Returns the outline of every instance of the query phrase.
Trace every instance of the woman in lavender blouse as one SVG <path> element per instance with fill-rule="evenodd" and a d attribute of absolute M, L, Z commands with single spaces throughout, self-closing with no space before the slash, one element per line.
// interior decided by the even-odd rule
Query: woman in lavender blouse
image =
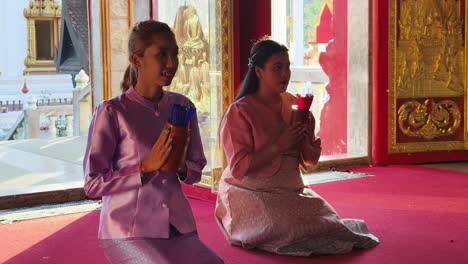
<path fill-rule="evenodd" d="M 172 140 L 164 126 L 170 115 L 173 104 L 193 107 L 193 103 L 186 97 L 180 94 L 163 90 L 163 86 L 170 85 L 178 67 L 178 47 L 173 33 L 167 24 L 150 20 L 137 23 L 133 28 L 128 43 L 130 65 L 126 71 L 121 86 L 123 93 L 119 96 L 101 103 L 96 109 L 90 126 L 87 147 L 84 159 L 85 189 L 86 196 L 97 198 L 102 197 L 102 205 L 98 235 L 108 260 L 113 263 L 224 263 L 219 257 L 199 240 L 193 215 L 187 199 L 182 191 L 180 182 L 191 184 L 198 182 L 206 162 L 201 141 L 196 114 L 191 120 L 188 145 L 180 166 L 177 172 L 164 172 L 160 170 L 172 149 Z"/>

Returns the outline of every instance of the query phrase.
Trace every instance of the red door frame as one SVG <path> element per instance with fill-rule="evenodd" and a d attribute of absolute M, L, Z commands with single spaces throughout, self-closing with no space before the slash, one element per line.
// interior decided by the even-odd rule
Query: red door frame
<path fill-rule="evenodd" d="M 248 68 L 248 61 L 250 50 L 254 41 L 265 35 L 271 35 L 271 0 L 260 0 L 250 1 L 240 0 L 238 1 L 233 1 L 233 71 L 234 69 L 233 75 L 234 95 L 236 95 L 239 88 L 240 84 L 246 73 Z"/>

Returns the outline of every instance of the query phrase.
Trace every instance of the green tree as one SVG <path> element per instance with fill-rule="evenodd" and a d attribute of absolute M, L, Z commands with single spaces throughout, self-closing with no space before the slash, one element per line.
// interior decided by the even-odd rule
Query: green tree
<path fill-rule="evenodd" d="M 316 23 L 319 16 L 319 13 L 323 4 L 323 0 L 304 0 L 304 15 L 303 19 L 304 23 L 304 30 L 303 34 L 304 43 L 304 47 L 308 47 L 309 37 L 309 31 L 313 40 L 316 36 Z"/>

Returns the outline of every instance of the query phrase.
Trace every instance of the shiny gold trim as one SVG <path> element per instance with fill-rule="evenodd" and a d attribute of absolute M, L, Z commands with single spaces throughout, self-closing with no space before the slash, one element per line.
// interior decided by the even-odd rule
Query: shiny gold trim
<path fill-rule="evenodd" d="M 468 79 L 466 73 L 466 69 L 468 69 L 468 55 L 465 43 L 461 50 L 463 57 L 462 68 L 464 67 L 463 72 L 459 75 L 464 76 L 463 91 L 457 90 L 446 95 L 436 89 L 429 90 L 430 95 L 415 92 L 422 88 L 435 79 L 430 78 L 438 76 L 411 76 L 404 79 L 402 73 L 403 66 L 409 67 L 414 67 L 403 73 L 415 75 L 415 71 L 428 64 L 427 60 L 433 60 L 434 72 L 438 69 L 438 64 L 437 55 L 441 56 L 441 52 L 430 53 L 437 49 L 432 46 L 432 35 L 429 35 L 427 39 L 421 39 L 423 46 L 428 46 L 429 52 L 431 56 L 423 56 L 419 55 L 418 60 L 414 60 L 412 65 L 400 64 L 406 61 L 406 56 L 412 56 L 412 53 L 403 53 L 399 54 L 399 49 L 410 52 L 415 50 L 414 44 L 411 38 L 407 38 L 405 29 L 412 29 L 411 25 L 401 25 L 406 22 L 402 19 L 398 20 L 397 14 L 411 18 L 417 14 L 421 14 L 421 19 L 425 21 L 429 18 L 433 20 L 427 20 L 429 24 L 425 24 L 424 30 L 432 30 L 438 34 L 441 33 L 432 29 L 436 24 L 435 18 L 441 15 L 437 13 L 424 13 L 423 10 L 431 10 L 428 8 L 435 8 L 435 2 L 430 2 L 423 0 L 418 0 L 407 2 L 396 0 L 390 1 L 389 14 L 390 21 L 389 30 L 389 93 L 388 97 L 389 103 L 388 123 L 389 127 L 389 153 L 404 153 L 430 151 L 453 150 L 459 150 L 468 149 L 468 91 L 467 87 Z M 459 110 L 464 113 L 464 119 L 465 125 L 463 133 L 464 137 L 463 141 L 454 141 L 434 142 L 428 141 L 412 143 L 401 143 L 397 142 L 397 129 L 399 129 L 399 119 L 397 115 L 397 100 L 405 98 L 407 102 L 399 102 L 404 103 L 410 102 L 414 98 L 434 100 L 450 99 L 458 95 L 461 94 L 464 101 L 464 108 Z M 442 35 L 446 40 L 446 46 L 442 46 L 442 51 L 451 51 L 445 48 L 450 47 L 456 48 L 459 39 L 448 39 L 446 35 Z M 464 44 L 467 40 L 466 32 L 468 34 L 467 23 L 468 8 L 465 1 L 465 18 L 460 20 L 464 22 L 465 36 Z M 406 43 L 402 42 L 405 47 L 400 47 L 397 34 L 398 30 Z M 413 82 L 408 85 L 413 85 L 409 93 L 403 85 L 402 81 Z M 418 135 L 421 139 L 428 136 L 435 138 L 434 131 L 429 134 L 425 133 Z M 460 2 L 455 0 L 443 2 L 447 5 L 456 5 Z M 450 78 L 458 72 L 448 72 L 442 79 Z M 415 78 L 421 78 L 421 82 L 414 84 Z M 398 3 L 407 3 L 398 10 Z M 456 30 L 456 26 L 459 21 L 455 21 L 455 24 L 451 24 Z M 419 53 L 417 47 L 415 52 Z M 418 18 L 417 22 L 421 22 Z"/>
<path fill-rule="evenodd" d="M 128 0 L 128 26 L 130 30 L 133 26 L 134 22 L 134 1 L 132 0 Z"/>
<path fill-rule="evenodd" d="M 397 127 L 396 120 L 396 95 L 393 90 L 394 90 L 395 78 L 394 76 L 396 72 L 395 62 L 396 44 L 396 30 L 397 25 L 396 20 L 397 2 L 398 0 L 392 0 L 389 5 L 389 16 L 390 22 L 389 27 L 389 92 L 388 96 L 389 104 L 389 111 L 388 115 L 389 125 L 389 152 L 398 152 L 395 150 L 396 146 L 396 133 L 395 128 Z"/>
<path fill-rule="evenodd" d="M 103 100 L 112 98 L 111 77 L 111 59 L 110 54 L 111 50 L 110 41 L 110 28 L 109 5 L 110 5 L 109 0 L 100 0 L 100 25 L 101 29 L 100 33 L 101 43 L 101 56 L 102 78 L 102 96 Z"/>
<path fill-rule="evenodd" d="M 223 112 L 227 110 L 228 106 L 230 105 L 233 100 L 234 93 L 233 92 L 233 83 L 232 72 L 233 68 L 232 49 L 232 27 L 231 23 L 232 19 L 232 0 L 222 0 L 221 3 L 222 13 L 221 17 L 222 29 L 222 51 L 223 49 L 222 58 L 222 78 L 223 86 L 222 84 L 223 94 Z M 227 51 L 227 54 L 224 52 Z"/>
<path fill-rule="evenodd" d="M 396 42 L 396 33 L 397 29 L 396 16 L 397 2 L 398 0 L 392 0 L 389 5 L 390 5 L 389 16 L 390 21 L 389 36 L 389 93 L 388 97 L 389 99 L 389 111 L 388 115 L 389 125 L 389 152 L 399 152 L 395 149 L 397 148 L 396 139 L 396 132 L 395 130 L 397 126 L 396 119 L 396 95 L 394 91 L 395 77 L 396 69 L 395 64 Z"/>
<path fill-rule="evenodd" d="M 222 107 L 223 113 L 225 112 L 233 100 L 234 95 L 233 90 L 233 82 L 232 73 L 233 69 L 232 48 L 232 4 L 233 4 L 232 0 L 219 0 L 216 7 L 219 8 L 219 4 L 221 4 L 221 16 L 222 56 Z M 222 155 L 223 164 L 222 167 L 217 168 L 213 168 L 212 173 L 213 180 L 212 185 L 212 190 L 217 192 L 219 183 L 223 170 L 226 166 L 226 160 L 223 151 L 219 151 L 217 155 Z"/>
<path fill-rule="evenodd" d="M 211 188 L 212 184 L 212 180 L 211 176 L 207 175 L 202 175 L 202 177 L 199 183 L 196 184 L 196 185 L 207 188 Z"/>
<path fill-rule="evenodd" d="M 317 171 L 339 170 L 340 170 L 352 167 L 361 166 L 365 166 L 370 164 L 370 158 L 368 157 L 347 157 L 345 158 L 337 159 L 333 159 L 321 161 L 314 167 L 308 170 L 306 173 L 311 173 Z"/>
<path fill-rule="evenodd" d="M 220 168 L 215 168 L 212 170 L 213 180 L 212 185 L 211 187 L 213 192 L 217 192 L 218 191 L 219 183 L 220 182 L 223 171 L 223 168 L 219 167 Z M 224 158 L 224 155 L 223 156 Z"/>
<path fill-rule="evenodd" d="M 445 141 L 443 142 L 436 142 L 414 143 L 400 143 L 395 145 L 393 149 L 393 153 L 407 153 L 426 152 L 430 151 L 453 150 L 464 150 L 464 142 L 460 141 Z"/>
<path fill-rule="evenodd" d="M 468 67 L 468 52 L 466 48 L 467 43 L 468 39 L 468 21 L 467 23 L 468 17 L 468 4 L 465 0 L 465 19 L 464 17 L 465 24 L 465 41 L 464 39 L 465 47 L 465 98 L 464 120 L 465 124 L 464 145 L 464 149 L 468 151 L 468 73 L 467 75 Z"/>

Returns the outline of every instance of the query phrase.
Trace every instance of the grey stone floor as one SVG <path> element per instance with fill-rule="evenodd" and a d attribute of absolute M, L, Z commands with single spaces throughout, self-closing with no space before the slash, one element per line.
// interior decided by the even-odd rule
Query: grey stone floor
<path fill-rule="evenodd" d="M 0 141 L 0 197 L 11 195 L 75 188 L 83 186 L 83 175 L 82 164 L 86 143 L 87 137 L 68 137 L 47 140 L 45 139 L 33 139 L 13 141 Z"/>

